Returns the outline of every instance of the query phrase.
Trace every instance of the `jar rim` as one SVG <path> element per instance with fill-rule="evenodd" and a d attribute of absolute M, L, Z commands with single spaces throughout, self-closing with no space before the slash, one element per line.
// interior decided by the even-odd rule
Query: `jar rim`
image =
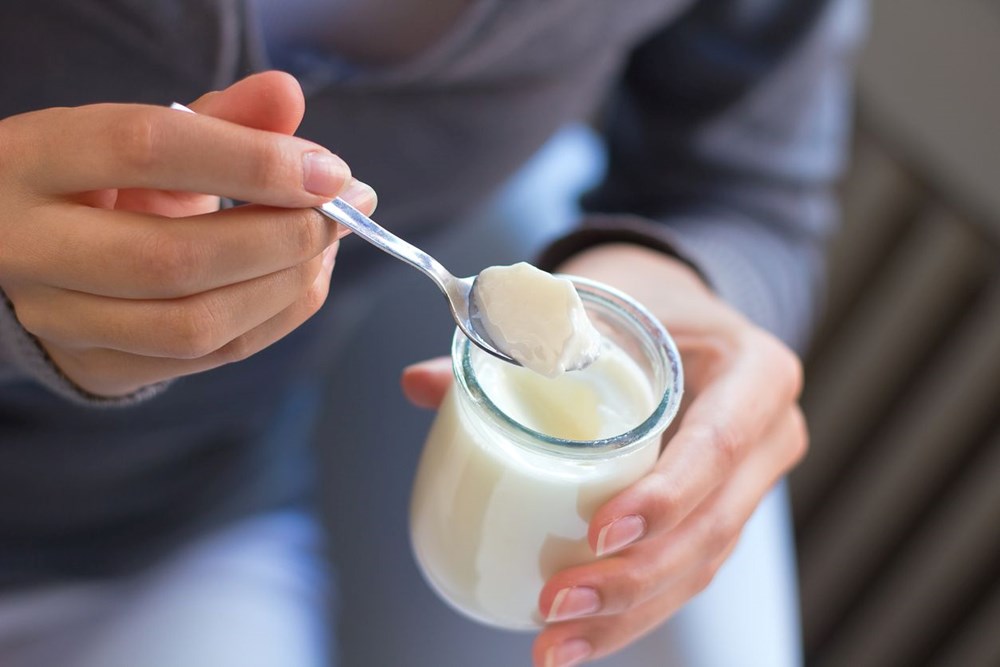
<path fill-rule="evenodd" d="M 654 351 L 663 372 L 670 372 L 653 412 L 638 425 L 618 435 L 592 440 L 575 440 L 556 437 L 530 428 L 510 417 L 495 404 L 477 380 L 471 357 L 473 345 L 461 331 L 456 328 L 452 346 L 453 370 L 456 380 L 477 405 L 482 406 L 489 420 L 514 434 L 516 442 L 531 449 L 578 458 L 590 458 L 624 454 L 656 432 L 662 432 L 678 413 L 683 392 L 683 370 L 680 354 L 673 339 L 660 321 L 647 309 L 625 293 L 599 282 L 576 276 L 557 274 L 572 281 L 584 303 L 603 307 L 624 321 L 633 323 L 636 332 L 640 333 L 645 349 Z"/>

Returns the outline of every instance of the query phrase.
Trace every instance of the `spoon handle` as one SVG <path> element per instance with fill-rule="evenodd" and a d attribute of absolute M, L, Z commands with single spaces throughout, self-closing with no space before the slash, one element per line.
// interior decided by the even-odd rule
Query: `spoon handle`
<path fill-rule="evenodd" d="M 432 279 L 447 296 L 451 296 L 456 279 L 435 259 L 423 251 L 393 234 L 376 223 L 338 196 L 337 198 L 313 209 L 327 217 L 342 224 L 370 243 L 387 253 L 413 266 Z M 194 114 L 193 110 L 177 102 L 170 105 L 172 109 Z"/>
<path fill-rule="evenodd" d="M 510 356 L 500 352 L 492 342 L 479 331 L 470 319 L 473 306 L 471 294 L 473 283 L 472 278 L 456 278 L 430 255 L 386 230 L 345 201 L 338 197 L 314 209 L 323 215 L 342 224 L 376 247 L 418 269 L 430 278 L 439 288 L 445 296 L 454 320 L 465 335 L 486 352 L 507 362 L 517 364 Z"/>
<path fill-rule="evenodd" d="M 321 214 L 346 226 L 359 236 L 378 248 L 420 270 L 434 281 L 443 292 L 448 293 L 450 285 L 455 279 L 439 262 L 425 252 L 393 234 L 366 216 L 341 198 L 338 197 L 314 209 Z"/>

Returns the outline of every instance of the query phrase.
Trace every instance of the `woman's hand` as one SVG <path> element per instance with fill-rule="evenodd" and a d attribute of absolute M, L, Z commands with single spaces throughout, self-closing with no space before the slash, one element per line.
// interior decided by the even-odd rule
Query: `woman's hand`
<path fill-rule="evenodd" d="M 797 402 L 802 376 L 799 362 L 790 350 L 716 297 L 688 267 L 660 253 L 630 245 L 605 245 L 583 252 L 559 268 L 562 272 L 595 279 L 625 291 L 644 304 L 665 323 L 676 341 L 685 363 L 686 392 L 681 414 L 664 438 L 665 447 L 653 471 L 601 507 L 590 521 L 589 542 L 599 560 L 556 573 L 541 591 L 539 607 L 548 624 L 535 641 L 534 662 L 539 667 L 574 665 L 614 653 L 661 624 L 708 584 L 736 544 L 743 526 L 766 493 L 805 453 L 808 435 Z M 403 389 L 414 403 L 431 408 L 440 401 L 452 378 L 445 359 L 408 368 L 403 377 Z"/>
<path fill-rule="evenodd" d="M 244 359 L 283 337 L 312 315 L 325 301 L 338 241 L 345 231 L 307 208 L 341 194 L 367 213 L 375 209 L 374 191 L 352 179 L 347 165 L 324 148 L 290 135 L 300 123 L 305 106 L 301 91 L 292 77 L 273 72 L 254 76 L 191 103 L 200 116 L 152 106 L 112 104 L 42 110 L 0 120 L 0 283 L 23 326 L 34 335 L 66 376 L 89 393 L 107 396 L 124 395 L 149 384 Z M 218 195 L 256 203 L 248 206 L 218 211 Z"/>

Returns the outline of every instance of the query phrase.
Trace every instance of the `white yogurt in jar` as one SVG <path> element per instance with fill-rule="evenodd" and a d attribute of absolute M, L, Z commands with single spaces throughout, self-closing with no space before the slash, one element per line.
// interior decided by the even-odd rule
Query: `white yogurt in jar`
<path fill-rule="evenodd" d="M 417 475 L 411 506 L 411 538 L 416 557 L 428 581 L 446 601 L 463 613 L 485 623 L 515 630 L 539 627 L 538 596 L 546 580 L 561 569 L 595 559 L 586 538 L 589 519 L 602 504 L 651 470 L 658 455 L 660 426 L 644 439 L 618 451 L 592 453 L 583 448 L 576 454 L 531 445 L 532 436 L 503 422 L 507 418 L 546 436 L 577 441 L 593 441 L 620 435 L 640 425 L 651 415 L 662 395 L 652 388 L 648 373 L 611 340 L 605 340 L 600 358 L 583 370 L 550 379 L 491 357 L 473 348 L 467 352 L 477 384 L 505 417 L 483 419 L 483 406 L 471 399 L 463 386 L 455 385 L 446 397 L 427 440 Z"/>

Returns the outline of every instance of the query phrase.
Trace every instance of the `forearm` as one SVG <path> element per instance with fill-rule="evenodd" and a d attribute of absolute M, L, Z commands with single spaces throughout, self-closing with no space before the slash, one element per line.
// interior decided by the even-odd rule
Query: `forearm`
<path fill-rule="evenodd" d="M 755 323 L 773 333 L 791 347 L 800 351 L 804 348 L 816 310 L 823 279 L 822 245 L 816 238 L 781 233 L 750 219 L 718 214 L 688 215 L 661 221 L 626 215 L 592 215 L 587 217 L 580 228 L 548 247 L 540 259 L 540 265 L 548 269 L 575 272 L 574 255 L 594 251 L 608 244 L 626 244 L 663 258 L 695 275 L 716 294 Z M 651 274 L 643 279 L 644 287 L 656 289 L 657 279 Z"/>

